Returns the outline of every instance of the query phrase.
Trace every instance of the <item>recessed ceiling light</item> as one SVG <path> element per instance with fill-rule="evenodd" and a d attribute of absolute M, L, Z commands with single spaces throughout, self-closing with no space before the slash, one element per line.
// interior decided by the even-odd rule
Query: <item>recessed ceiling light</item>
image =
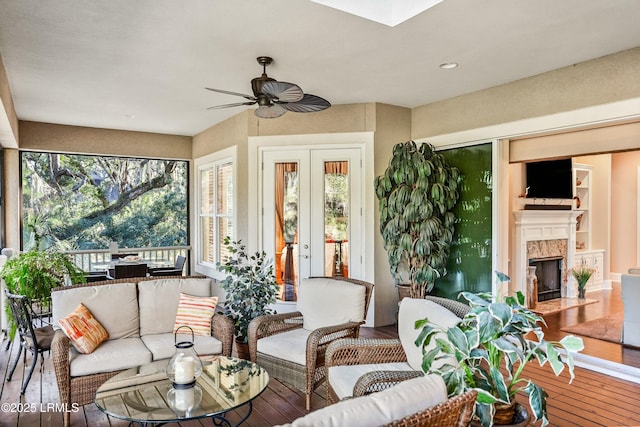
<path fill-rule="evenodd" d="M 136 116 L 133 114 L 124 114 L 124 117 L 130 119 L 134 119 Z"/>
<path fill-rule="evenodd" d="M 457 68 L 459 64 L 455 62 L 447 62 L 439 65 L 440 68 L 443 69 L 452 69 Z"/>

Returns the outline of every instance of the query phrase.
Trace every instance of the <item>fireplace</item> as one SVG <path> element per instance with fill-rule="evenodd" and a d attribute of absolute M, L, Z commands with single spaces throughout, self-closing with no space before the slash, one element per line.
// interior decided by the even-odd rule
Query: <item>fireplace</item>
<path fill-rule="evenodd" d="M 559 298 L 563 295 L 561 291 L 562 285 L 563 257 L 555 256 L 557 257 L 538 258 L 529 260 L 529 266 L 536 266 L 535 274 L 537 278 L 538 301 L 544 301 Z"/>
<path fill-rule="evenodd" d="M 560 260 L 556 261 L 555 267 L 557 271 L 553 274 L 559 274 L 558 282 L 560 289 L 551 291 L 548 298 L 563 297 L 575 297 L 573 287 L 567 285 L 570 280 L 568 276 L 568 268 L 574 264 L 576 241 L 576 218 L 580 211 L 536 210 L 518 210 L 513 212 L 514 218 L 514 239 L 511 272 L 512 272 L 511 291 L 520 291 L 526 295 L 527 284 L 526 279 L 530 260 L 535 260 L 555 258 Z M 541 278 L 536 271 L 536 277 Z"/>

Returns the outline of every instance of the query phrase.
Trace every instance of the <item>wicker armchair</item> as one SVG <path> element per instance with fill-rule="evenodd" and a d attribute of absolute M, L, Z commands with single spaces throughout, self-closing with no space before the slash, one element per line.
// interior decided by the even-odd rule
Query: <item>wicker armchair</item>
<path fill-rule="evenodd" d="M 71 344 L 69 338 L 60 330 L 56 330 L 51 345 L 51 351 L 58 389 L 61 403 L 65 404 L 68 409 L 73 404 L 84 405 L 93 403 L 96 391 L 100 385 L 113 376 L 121 372 L 121 370 L 77 376 L 70 376 L 70 352 Z M 221 314 L 215 314 L 212 320 L 212 335 L 222 343 L 222 354 L 230 357 L 232 348 L 234 327 L 231 319 Z M 134 283 L 162 279 L 178 279 L 203 278 L 203 276 L 175 277 L 144 277 L 109 280 L 68 287 L 56 288 L 54 292 L 81 287 L 91 287 L 121 283 Z M 68 427 L 70 420 L 68 410 L 64 415 L 64 425 Z M 112 313 L 117 314 L 117 309 Z"/>
<path fill-rule="evenodd" d="M 357 397 L 386 389 L 405 380 L 424 375 L 421 370 L 411 368 L 405 349 L 400 339 L 376 339 L 348 338 L 334 341 L 328 348 L 326 352 L 326 367 L 329 377 L 327 384 L 327 403 L 334 403 L 348 396 L 339 395 L 332 385 L 332 372 L 334 367 L 349 366 L 352 374 L 360 374 L 359 368 L 365 371 L 356 378 L 351 397 Z M 462 318 L 469 310 L 469 306 L 463 303 L 439 297 L 428 296 L 424 299 L 432 301 L 445 308 L 458 318 Z M 416 319 L 402 317 L 402 306 L 399 320 L 413 325 Z M 370 371 L 368 365 L 375 364 L 377 369 Z M 382 365 L 388 364 L 388 370 Z M 430 314 L 425 313 L 422 318 Z M 361 365 L 358 369 L 357 365 Z"/>
<path fill-rule="evenodd" d="M 248 328 L 250 360 L 265 368 L 270 375 L 290 384 L 305 393 L 307 410 L 311 409 L 311 397 L 314 390 L 326 380 L 325 353 L 329 344 L 336 339 L 352 337 L 357 338 L 367 312 L 374 284 L 358 280 L 343 278 L 312 278 L 302 280 L 297 307 L 302 311 L 272 315 L 261 316 L 253 320 Z M 305 324 L 310 314 L 302 315 L 316 301 L 303 301 L 305 297 L 304 287 L 310 290 L 330 282 L 362 286 L 364 290 L 364 310 L 359 316 L 358 321 L 344 321 L 340 324 L 316 328 L 307 333 L 310 329 Z M 296 335 L 298 347 L 304 352 L 304 362 L 299 363 L 299 359 L 292 357 L 297 352 L 287 347 L 291 344 L 291 337 Z M 283 338 L 281 346 L 278 342 L 274 345 L 281 347 L 274 353 L 261 350 L 261 340 L 271 342 Z M 336 297 L 330 310 L 319 301 L 315 308 L 329 313 L 333 312 L 340 297 Z"/>

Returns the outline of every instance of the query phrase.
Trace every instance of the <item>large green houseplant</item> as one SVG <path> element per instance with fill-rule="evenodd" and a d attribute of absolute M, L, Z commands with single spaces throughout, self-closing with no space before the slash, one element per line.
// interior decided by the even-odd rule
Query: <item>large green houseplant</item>
<path fill-rule="evenodd" d="M 249 323 L 256 317 L 266 314 L 273 314 L 274 312 L 269 306 L 275 303 L 278 289 L 271 260 L 267 258 L 266 253 L 262 251 L 251 255 L 246 252 L 245 247 L 240 241 L 233 241 L 227 236 L 223 242 L 230 254 L 223 263 L 217 263 L 218 270 L 227 274 L 226 278 L 219 283 L 226 293 L 224 312 L 234 321 L 236 343 L 246 343 Z"/>
<path fill-rule="evenodd" d="M 81 283 L 85 282 L 83 271 L 76 266 L 66 254 L 49 249 L 44 251 L 38 250 L 30 250 L 14 256 L 7 261 L 0 272 L 0 277 L 5 280 L 7 289 L 12 293 L 26 296 L 29 300 L 46 302 L 50 301 L 52 289 L 70 283 Z"/>
<path fill-rule="evenodd" d="M 459 198 L 458 186 L 460 181 L 460 174 L 457 168 L 448 165 L 443 156 L 435 151 L 432 145 L 425 143 L 418 146 L 413 140 L 394 146 L 393 155 L 384 174 L 375 179 L 375 190 L 379 203 L 380 229 L 388 256 L 391 273 L 398 282 L 408 282 L 411 286 L 411 297 L 423 297 L 433 289 L 436 279 L 447 274 L 446 266 L 453 235 L 456 218 L 452 210 Z"/>
<path fill-rule="evenodd" d="M 8 260 L 0 271 L 0 276 L 5 282 L 6 289 L 11 293 L 26 296 L 32 305 L 38 304 L 43 307 L 50 307 L 52 289 L 70 283 L 85 283 L 83 271 L 73 264 L 67 255 L 52 249 L 47 250 L 31 250 L 15 255 Z M 10 323 L 9 328 L 10 337 L 13 338 L 16 328 L 7 304 L 6 309 Z"/>
<path fill-rule="evenodd" d="M 544 321 L 541 317 L 524 307 L 524 295 L 519 291 L 516 297 L 508 296 L 502 301 L 492 302 L 489 294 L 475 294 L 464 292 L 460 295 L 471 307 L 469 313 L 455 326 L 446 330 L 426 319 L 416 322 L 416 328 L 423 328 L 415 344 L 424 348 L 423 371 L 443 375 L 450 395 L 456 395 L 468 390 L 477 390 L 476 415 L 483 426 L 487 427 L 497 423 L 497 408 L 504 408 L 507 412 L 505 424 L 511 424 L 516 403 L 515 396 L 518 392 L 524 392 L 528 397 L 529 406 L 536 420 L 541 419 L 543 427 L 548 424 L 546 404 L 547 394 L 542 388 L 530 379 L 523 377 L 523 370 L 530 361 L 537 360 L 541 367 L 548 363 L 557 377 L 567 367 L 572 381 L 574 377 L 573 353 L 583 350 L 582 339 L 568 335 L 558 342 L 545 340 L 542 328 Z M 566 360 L 561 359 L 561 350 Z M 446 340 L 441 334 L 446 334 Z"/>

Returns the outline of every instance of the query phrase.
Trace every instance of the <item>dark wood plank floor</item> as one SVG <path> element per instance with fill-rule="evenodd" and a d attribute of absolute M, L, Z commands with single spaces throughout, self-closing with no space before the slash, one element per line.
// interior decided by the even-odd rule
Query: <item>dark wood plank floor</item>
<path fill-rule="evenodd" d="M 568 373 L 556 378 L 547 367 L 528 366 L 525 373 L 549 393 L 548 406 L 550 426 L 640 426 L 640 412 L 637 408 L 640 401 L 640 385 L 576 367 L 576 379 L 568 385 Z M 25 367 L 21 361 L 12 381 L 5 382 L 9 361 L 15 356 L 16 348 L 5 351 L 5 342 L 0 349 L 0 376 L 3 380 L 0 386 L 0 426 L 41 427 L 62 425 L 62 415 L 56 405 L 58 401 L 57 389 L 50 357 L 46 356 L 43 372 L 36 370 L 25 395 L 20 398 L 19 391 Z M 303 394 L 284 383 L 272 379 L 267 390 L 255 401 L 253 413 L 244 425 L 249 427 L 270 426 L 289 422 L 305 414 Z M 589 294 L 590 298 L 600 299 L 599 303 L 544 317 L 549 325 L 546 337 L 555 339 L 563 335 L 560 327 L 597 318 L 622 309 L 619 293 L 619 285 L 615 284 L 613 291 L 606 291 Z M 636 364 L 640 358 L 638 350 L 625 349 L 620 345 L 585 339 L 586 353 L 618 362 Z M 106 417 L 92 403 L 71 414 L 72 426 L 83 427 L 127 426 L 126 422 Z M 395 325 L 381 328 L 362 328 L 362 337 L 393 337 L 397 336 Z M 313 408 L 325 407 L 325 390 L 322 386 L 314 395 Z M 212 425 L 210 421 L 181 422 L 179 426 L 198 427 Z M 21 412 L 6 410 L 8 404 L 16 407 L 18 403 L 26 404 Z M 242 414 L 235 413 L 230 416 L 233 422 L 239 420 Z M 527 398 L 518 396 L 523 402 Z M 533 425 L 540 426 L 540 420 Z M 30 356 L 27 360 L 27 367 L 30 362 Z"/>

